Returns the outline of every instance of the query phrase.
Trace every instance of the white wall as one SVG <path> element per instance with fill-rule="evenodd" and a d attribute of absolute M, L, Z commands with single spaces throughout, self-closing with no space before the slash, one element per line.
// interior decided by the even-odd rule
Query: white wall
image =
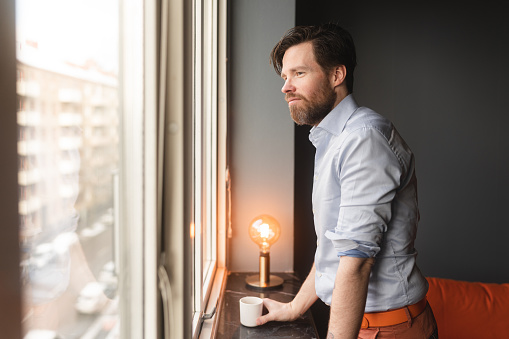
<path fill-rule="evenodd" d="M 230 254 L 229 269 L 233 271 L 258 271 L 258 246 L 250 240 L 247 232 L 250 221 L 259 214 L 270 214 L 278 220 L 282 228 L 281 237 L 271 249 L 271 271 L 293 271 L 293 208 L 294 124 L 290 117 L 281 89 L 283 82 L 274 71 L 269 61 L 270 51 L 280 38 L 295 22 L 295 0 L 236 0 L 231 2 L 231 24 L 229 33 L 231 37 L 230 72 L 230 162 L 230 169 L 232 184 L 232 222 L 233 236 L 230 240 Z"/>

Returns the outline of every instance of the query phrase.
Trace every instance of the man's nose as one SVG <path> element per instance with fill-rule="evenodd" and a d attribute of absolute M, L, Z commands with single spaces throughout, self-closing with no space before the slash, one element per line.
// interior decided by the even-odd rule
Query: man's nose
<path fill-rule="evenodd" d="M 281 90 L 284 93 L 294 92 L 295 90 L 295 88 L 291 82 L 290 79 L 287 79 L 284 84 Z"/>

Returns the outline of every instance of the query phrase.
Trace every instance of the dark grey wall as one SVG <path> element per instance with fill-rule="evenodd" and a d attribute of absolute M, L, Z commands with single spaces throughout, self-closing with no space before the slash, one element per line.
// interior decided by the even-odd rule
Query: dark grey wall
<path fill-rule="evenodd" d="M 369 1 L 348 2 L 316 0 L 312 2 L 297 0 L 296 24 L 314 24 L 332 21 L 339 23 L 351 32 L 356 43 L 358 56 L 354 93 L 359 104 L 370 107 L 391 119 L 416 154 L 421 218 L 417 244 L 419 254 L 418 263 L 425 275 L 472 281 L 509 282 L 507 240 L 509 236 L 509 156 L 509 139 L 505 130 L 509 123 L 509 110 L 505 99 L 509 92 L 509 24 L 501 1 L 465 2 L 426 2 L 420 5 L 404 1 L 391 2 Z M 312 153 L 298 146 L 307 135 L 296 130 L 296 206 L 300 204 L 297 186 L 306 190 L 311 173 L 300 164 L 307 163 Z M 296 236 L 299 232 L 298 220 L 309 220 L 309 209 L 295 208 Z M 314 244 L 306 246 L 305 238 L 302 243 L 295 243 L 295 248 L 303 249 L 299 255 L 306 256 L 314 250 Z M 295 259 L 296 271 L 309 269 L 299 267 L 300 262 Z"/>

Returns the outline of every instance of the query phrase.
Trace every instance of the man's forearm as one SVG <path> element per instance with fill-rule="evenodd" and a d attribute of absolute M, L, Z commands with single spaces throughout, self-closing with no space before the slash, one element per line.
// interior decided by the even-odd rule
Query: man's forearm
<path fill-rule="evenodd" d="M 315 285 L 315 266 L 313 263 L 311 270 L 298 293 L 290 304 L 292 308 L 299 316 L 305 313 L 309 308 L 318 298 L 316 294 Z"/>
<path fill-rule="evenodd" d="M 335 281 L 335 286 L 333 291 L 329 327 L 327 339 L 335 338 L 348 339 L 353 339 L 357 338 L 361 324 L 365 306 L 370 273 L 374 259 L 353 258 L 344 256 L 346 257 L 341 257 Z"/>

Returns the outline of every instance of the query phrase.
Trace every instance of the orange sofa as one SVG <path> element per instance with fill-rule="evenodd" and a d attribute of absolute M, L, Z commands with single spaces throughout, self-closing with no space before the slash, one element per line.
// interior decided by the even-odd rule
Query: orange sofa
<path fill-rule="evenodd" d="M 459 281 L 455 280 L 438 278 L 427 278 L 429 283 L 428 300 L 433 310 L 438 326 L 440 339 L 509 339 L 509 283 L 501 284 Z"/>

